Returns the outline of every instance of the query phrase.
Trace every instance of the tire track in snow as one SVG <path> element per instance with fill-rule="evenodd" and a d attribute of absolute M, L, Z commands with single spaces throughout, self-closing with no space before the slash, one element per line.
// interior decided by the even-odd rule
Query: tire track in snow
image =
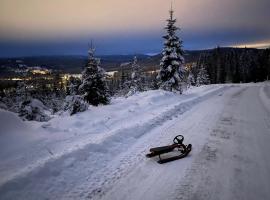
<path fill-rule="evenodd" d="M 227 111 L 226 112 L 227 107 L 223 111 L 221 116 L 218 120 L 218 124 L 212 130 L 206 142 L 199 153 L 196 157 L 191 167 L 187 170 L 185 174 L 186 174 L 177 187 L 178 188 L 175 192 L 178 200 L 187 200 L 210 199 L 220 199 L 215 195 L 219 195 L 217 191 L 221 186 L 219 182 L 214 183 L 213 176 L 211 172 L 216 162 L 221 159 L 222 156 L 224 156 L 220 150 L 220 146 L 227 142 L 227 140 L 230 140 L 234 133 L 229 127 L 232 127 L 234 122 L 233 115 Z M 233 99 L 235 99 L 242 95 L 248 88 L 242 88 L 230 96 Z M 232 100 L 227 104 L 232 107 Z"/>
<path fill-rule="evenodd" d="M 253 169 L 257 170 L 256 156 L 261 159 L 260 151 L 263 149 L 257 149 L 258 147 L 254 138 L 250 133 L 252 133 L 252 123 L 250 126 L 251 121 L 242 121 L 245 119 L 250 119 L 243 114 L 249 109 L 245 108 L 246 104 L 243 104 L 242 108 L 237 109 L 242 102 L 240 100 L 255 94 L 256 89 L 247 87 L 241 89 L 231 96 L 232 98 L 225 108 L 223 113 L 219 119 L 219 121 L 215 128 L 211 132 L 208 140 L 196 158 L 191 168 L 187 170 L 186 176 L 180 180 L 178 188 L 175 192 L 174 197 L 182 200 L 215 199 L 256 199 L 257 193 L 256 189 L 245 191 L 248 184 L 250 174 L 246 173 Z M 259 185 L 265 183 L 258 178 L 252 180 L 254 185 L 256 185 L 256 180 Z M 254 152 L 250 156 L 247 149 L 254 147 Z M 266 195 L 266 191 L 260 188 L 260 196 Z M 263 121 L 256 121 L 256 124 L 263 124 Z M 257 116 L 258 112 L 248 114 Z M 252 99 L 248 103 L 253 104 Z M 251 109 L 255 109 L 258 104 Z M 270 113 L 264 113 L 265 116 Z M 259 199 L 266 199 L 264 198 L 258 198 Z M 247 141 L 251 143 L 250 145 Z"/>

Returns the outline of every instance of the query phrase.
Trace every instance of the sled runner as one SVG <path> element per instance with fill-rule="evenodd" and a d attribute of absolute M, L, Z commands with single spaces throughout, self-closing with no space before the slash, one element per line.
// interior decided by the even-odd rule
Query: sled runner
<path fill-rule="evenodd" d="M 151 158 L 149 157 L 159 156 L 159 160 L 158 163 L 161 164 L 172 161 L 180 159 L 185 157 L 188 155 L 192 148 L 192 146 L 191 144 L 185 145 L 183 143 L 184 138 L 182 135 L 178 135 L 173 139 L 173 143 L 172 145 L 164 146 L 153 148 L 150 149 L 150 153 L 145 155 L 147 156 L 145 157 Z M 171 152 L 173 152 L 176 148 L 178 155 L 167 158 L 162 159 L 161 156 L 161 154 L 165 154 Z"/>

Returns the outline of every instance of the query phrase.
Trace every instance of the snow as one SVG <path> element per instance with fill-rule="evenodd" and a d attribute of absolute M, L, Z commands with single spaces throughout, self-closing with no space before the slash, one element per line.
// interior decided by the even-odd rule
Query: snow
<path fill-rule="evenodd" d="M 22 131 L 23 132 L 29 129 L 29 127 L 19 118 L 18 118 L 16 114 L 8 111 L 2 110 L 0 108 L 0 120 L 1 124 L 0 129 L 0 134 L 13 134 L 18 133 Z"/>
<path fill-rule="evenodd" d="M 260 88 L 260 95 L 259 93 L 261 100 L 265 106 L 265 108 L 269 110 L 270 113 L 270 110 L 270 88 L 269 86 L 270 82 L 265 82 L 264 86 Z"/>
<path fill-rule="evenodd" d="M 151 57 L 154 56 L 161 54 L 160 53 L 160 52 L 156 52 L 152 53 L 148 53 L 144 54 Z"/>
<path fill-rule="evenodd" d="M 260 200 L 268 198 L 270 160 L 267 156 L 269 149 L 269 112 L 264 108 L 268 106 L 270 83 L 237 84 L 211 85 L 192 88 L 181 95 L 160 90 L 138 93 L 128 98 L 113 98 L 111 105 L 96 107 L 90 107 L 89 110 L 72 116 L 64 115 L 56 117 L 48 122 L 23 122 L 15 114 L 1 110 L 0 149 L 0 199 L 150 199 L 196 199 L 196 195 L 205 199 L 255 199 L 255 193 Z M 150 147 L 169 144 L 176 134 L 182 134 L 186 137 L 184 143 L 192 143 L 194 148 L 187 158 L 163 165 L 156 164 L 156 158 L 148 159 L 144 156 Z M 226 174 L 221 182 L 220 173 Z M 234 186 L 240 188 L 240 191 L 233 191 Z M 243 173 L 249 173 L 251 177 L 246 177 Z M 18 135 L 24 136 L 16 141 Z M 250 186 L 244 182 L 249 180 Z M 250 151 L 249 146 L 256 151 Z M 257 138 L 255 133 L 260 133 Z"/>
<path fill-rule="evenodd" d="M 132 63 L 130 62 L 124 62 L 126 63 L 121 63 L 120 67 L 125 67 L 130 65 Z"/>
<path fill-rule="evenodd" d="M 19 111 L 20 115 L 21 118 L 29 120 L 42 121 L 47 121 L 51 118 L 49 116 L 51 112 L 49 110 L 40 100 L 36 99 L 30 99 L 32 100 L 28 100 L 21 103 Z"/>

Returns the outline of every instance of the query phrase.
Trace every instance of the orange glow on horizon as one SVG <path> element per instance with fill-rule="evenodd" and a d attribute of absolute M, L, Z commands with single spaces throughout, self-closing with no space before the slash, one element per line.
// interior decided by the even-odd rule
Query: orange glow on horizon
<path fill-rule="evenodd" d="M 231 47 L 242 48 L 246 48 L 244 47 L 249 48 L 256 48 L 261 49 L 270 48 L 270 40 L 269 42 L 265 42 L 251 43 L 244 44 L 234 45 Z"/>

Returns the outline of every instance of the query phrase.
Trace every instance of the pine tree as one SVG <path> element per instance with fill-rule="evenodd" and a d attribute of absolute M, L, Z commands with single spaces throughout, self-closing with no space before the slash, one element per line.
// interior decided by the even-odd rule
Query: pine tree
<path fill-rule="evenodd" d="M 168 32 L 167 33 L 163 38 L 165 39 L 164 46 L 162 53 L 163 56 L 160 63 L 160 71 L 158 77 L 158 78 L 161 82 L 160 84 L 160 88 L 171 91 L 179 91 L 181 94 L 182 92 L 181 82 L 183 82 L 185 74 L 184 61 L 183 55 L 184 53 L 182 49 L 182 42 L 176 34 L 176 31 L 180 29 L 179 28 L 175 26 L 176 20 L 173 16 L 173 11 L 171 8 L 170 13 L 170 17 L 167 21 L 167 25 L 164 29 Z"/>
<path fill-rule="evenodd" d="M 88 53 L 89 53 L 89 57 L 87 65 L 83 71 L 82 74 L 82 83 L 79 88 L 79 89 L 83 95 L 84 99 L 90 104 L 96 106 L 100 104 L 108 104 L 109 102 L 109 94 L 107 85 L 105 81 L 105 71 L 99 66 L 100 62 L 100 60 L 94 57 L 94 49 L 91 44 L 91 47 Z"/>
<path fill-rule="evenodd" d="M 68 82 L 67 89 L 67 95 L 77 95 L 79 92 L 79 87 L 81 83 L 81 80 L 78 78 L 74 78 L 76 77 L 71 76 Z"/>
<path fill-rule="evenodd" d="M 130 77 L 129 78 L 128 74 L 124 68 L 130 65 L 132 63 L 128 62 L 127 63 L 123 63 L 120 65 L 121 71 L 120 78 L 120 82 L 118 95 L 123 96 L 125 96 L 129 91 L 130 86 L 131 82 Z"/>
<path fill-rule="evenodd" d="M 196 85 L 196 82 L 199 71 L 199 66 L 198 68 L 199 64 L 198 63 L 200 63 L 200 58 L 198 62 L 197 60 L 197 63 L 194 63 L 190 66 L 189 71 L 188 80 L 188 84 L 194 86 Z"/>
<path fill-rule="evenodd" d="M 16 103 L 18 103 L 18 104 L 22 102 L 23 101 L 29 100 L 30 99 L 30 95 L 27 89 L 27 85 L 24 82 L 20 81 L 21 82 L 17 82 L 16 93 Z"/>
<path fill-rule="evenodd" d="M 143 91 L 142 78 L 142 70 L 140 66 L 138 65 L 137 61 L 137 57 L 135 56 L 133 60 L 131 72 L 131 78 L 129 86 L 129 91 L 127 95 L 128 96 L 130 96 L 134 94 L 139 91 Z"/>
<path fill-rule="evenodd" d="M 196 82 L 193 74 L 190 70 L 188 77 L 188 86 L 195 86 L 196 84 Z"/>
<path fill-rule="evenodd" d="M 59 96 L 61 92 L 63 89 L 62 80 L 59 72 L 55 72 L 55 74 L 53 76 L 53 91 L 56 96 Z"/>
<path fill-rule="evenodd" d="M 209 78 L 209 76 L 205 68 L 203 67 L 205 66 L 201 66 L 199 70 L 199 71 L 196 81 L 196 85 L 198 86 L 202 85 L 206 85 L 210 83 Z"/>

